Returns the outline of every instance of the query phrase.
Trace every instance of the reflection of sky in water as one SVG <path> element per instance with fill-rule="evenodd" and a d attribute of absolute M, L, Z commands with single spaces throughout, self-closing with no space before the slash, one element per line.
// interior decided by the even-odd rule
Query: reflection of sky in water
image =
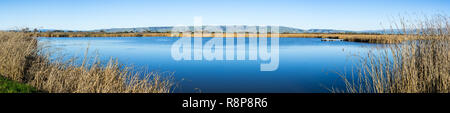
<path fill-rule="evenodd" d="M 352 62 L 356 60 L 355 57 L 349 57 L 353 54 L 367 53 L 368 48 L 376 44 L 359 43 L 353 42 L 323 42 L 316 38 L 280 38 L 280 61 L 278 70 L 270 72 L 260 72 L 260 61 L 252 61 L 248 60 L 242 61 L 225 61 L 208 61 L 204 60 L 200 61 L 176 61 L 171 58 L 171 46 L 179 38 L 167 37 L 122 37 L 120 38 L 40 38 L 40 41 L 48 43 L 53 48 L 62 48 L 64 54 L 71 55 L 82 56 L 88 46 L 91 52 L 95 50 L 105 61 L 111 57 L 119 58 L 122 63 L 144 66 L 150 70 L 154 70 L 164 72 L 170 71 L 175 72 L 175 76 L 178 80 L 185 79 L 180 81 L 180 88 L 176 89 L 176 92 L 195 92 L 194 88 L 200 88 L 202 92 L 256 92 L 276 93 L 278 92 L 291 93 L 306 92 L 310 93 L 315 92 L 325 92 L 333 85 L 337 85 L 340 79 L 334 72 L 344 72 L 345 69 L 350 70 Z M 210 39 L 205 37 L 203 43 Z"/>

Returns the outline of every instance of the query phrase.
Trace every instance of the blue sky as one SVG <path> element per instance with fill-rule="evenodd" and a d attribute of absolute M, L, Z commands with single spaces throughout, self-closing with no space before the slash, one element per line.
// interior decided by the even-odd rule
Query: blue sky
<path fill-rule="evenodd" d="M 182 25 L 192 25 L 194 16 L 199 16 L 203 17 L 203 24 L 214 25 L 279 25 L 307 29 L 331 29 L 354 30 L 368 30 L 381 29 L 389 23 L 389 19 L 396 16 L 405 14 L 414 15 L 433 14 L 440 13 L 448 16 L 450 12 L 450 0 L 0 0 L 0 30 L 21 28 L 25 27 L 51 29 L 88 30 L 106 28 L 119 28 L 140 27 L 157 26 Z"/>

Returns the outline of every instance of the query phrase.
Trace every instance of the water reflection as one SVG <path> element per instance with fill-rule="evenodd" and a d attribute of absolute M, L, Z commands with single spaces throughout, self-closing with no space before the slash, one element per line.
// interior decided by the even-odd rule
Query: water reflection
<path fill-rule="evenodd" d="M 53 48 L 62 48 L 64 53 L 69 55 L 82 56 L 85 50 L 89 45 L 90 50 L 96 50 L 102 56 L 101 59 L 109 59 L 110 56 L 118 58 L 123 63 L 143 66 L 150 70 L 175 72 L 175 76 L 180 82 L 180 86 L 175 92 L 196 92 L 198 87 L 202 92 L 211 93 L 231 92 L 244 93 L 305 93 L 328 92 L 327 87 L 334 86 L 340 87 L 339 82 L 339 76 L 334 72 L 345 72 L 349 71 L 355 58 L 350 56 L 354 54 L 363 54 L 377 44 L 373 44 L 350 42 L 324 42 L 317 38 L 279 38 L 279 59 L 278 68 L 273 71 L 260 71 L 260 65 L 269 63 L 266 60 L 275 58 L 274 56 L 261 58 L 250 55 L 249 52 L 254 52 L 258 50 L 250 46 L 250 39 L 237 38 L 233 40 L 235 43 L 235 53 L 233 57 L 238 60 L 226 60 L 231 58 L 227 57 L 226 39 L 218 38 L 200 38 L 202 43 L 201 45 L 190 45 L 189 50 L 179 50 L 180 55 L 172 55 L 173 44 L 182 39 L 171 37 L 132 37 L 110 38 L 86 38 L 40 38 L 41 43 L 47 43 Z M 206 51 L 203 49 L 202 54 L 208 53 L 212 56 L 199 57 L 194 55 L 201 53 L 198 50 L 202 44 L 204 48 L 212 48 Z M 182 55 L 189 51 L 193 55 Z M 245 44 L 238 43 L 239 40 L 245 42 Z M 178 59 L 193 59 L 191 60 L 176 60 Z M 214 48 L 215 45 L 221 49 Z M 207 44 L 209 40 L 212 44 Z M 195 41 L 194 38 L 189 41 Z M 198 60 L 202 58 L 207 60 Z M 271 42 L 269 38 L 268 43 Z"/>

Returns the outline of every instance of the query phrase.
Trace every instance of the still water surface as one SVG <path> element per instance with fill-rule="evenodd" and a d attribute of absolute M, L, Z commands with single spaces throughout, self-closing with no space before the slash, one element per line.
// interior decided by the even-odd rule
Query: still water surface
<path fill-rule="evenodd" d="M 330 42 L 321 41 L 319 38 L 279 38 L 279 65 L 277 71 L 260 71 L 260 67 L 261 61 L 247 60 L 224 60 L 220 61 L 216 60 L 211 61 L 203 60 L 198 61 L 194 60 L 189 61 L 185 60 L 178 61 L 173 59 L 171 52 L 172 45 L 180 38 L 168 37 L 110 37 L 54 38 L 47 38 L 43 37 L 39 39 L 41 44 L 45 44 L 54 49 L 60 49 L 62 53 L 68 56 L 82 56 L 88 47 L 90 51 L 100 55 L 100 58 L 106 61 L 111 57 L 118 58 L 121 63 L 134 65 L 143 67 L 148 70 L 162 72 L 174 72 L 174 76 L 180 86 L 174 92 L 189 93 L 197 92 L 210 93 L 315 93 L 330 92 L 326 88 L 337 87 L 342 87 L 342 83 L 336 72 L 343 73 L 348 73 L 354 63 L 360 59 L 351 55 L 365 54 L 377 44 L 338 41 Z M 212 38 L 203 38 L 203 44 Z"/>

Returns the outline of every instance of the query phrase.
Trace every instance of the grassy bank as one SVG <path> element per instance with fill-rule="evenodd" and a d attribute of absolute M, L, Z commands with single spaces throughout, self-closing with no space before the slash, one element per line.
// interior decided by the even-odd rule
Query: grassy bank
<path fill-rule="evenodd" d="M 408 39 L 403 38 L 399 35 L 388 35 L 366 34 L 336 34 L 314 33 L 293 33 L 291 34 L 279 34 L 280 37 L 292 37 L 315 38 L 325 38 L 342 39 L 345 41 L 357 42 L 376 43 L 398 43 Z M 43 32 L 41 33 L 29 33 L 29 35 L 37 37 L 182 37 L 182 34 L 176 34 L 174 35 L 170 33 L 113 33 L 91 32 Z M 227 37 L 241 37 L 260 36 L 257 34 L 239 34 L 223 33 L 222 36 Z M 202 35 L 202 37 L 213 37 L 219 34 L 211 33 L 212 34 Z M 195 36 L 192 33 L 191 36 Z M 268 36 L 270 37 L 270 33 Z"/>
<path fill-rule="evenodd" d="M 450 93 L 450 45 L 449 47 L 450 37 L 449 33 L 450 29 L 449 21 L 450 17 L 446 16 L 438 16 L 436 17 L 432 17 L 426 20 L 421 20 L 416 23 L 408 24 L 402 23 L 403 31 L 415 34 L 405 35 L 404 38 L 417 39 L 413 41 L 407 41 L 403 43 L 389 45 L 389 50 L 384 50 L 380 53 L 372 52 L 362 57 L 359 64 L 355 66 L 357 71 L 352 74 L 343 74 L 342 77 L 347 87 L 345 90 L 333 90 L 336 92 L 361 93 Z"/>
<path fill-rule="evenodd" d="M 310 34 L 304 33 L 306 34 L 280 34 L 280 37 L 298 37 L 317 38 L 324 38 L 339 39 L 343 39 L 344 41 L 355 42 L 375 43 L 399 43 L 409 39 L 408 38 L 404 38 L 400 35 L 387 35 L 369 34 Z"/>
<path fill-rule="evenodd" d="M 8 32 L 0 32 L 0 74 L 5 78 L 37 88 L 36 90 L 52 93 L 170 93 L 173 89 L 174 84 L 170 76 L 162 76 L 157 73 L 143 73 L 133 70 L 133 68 L 123 65 L 112 59 L 108 63 L 103 63 L 97 59 L 95 62 L 86 62 L 90 59 L 85 58 L 83 62 L 73 62 L 77 60 L 66 61 L 56 60 L 50 61 L 51 52 L 44 52 L 45 47 L 37 44 L 37 40 L 33 38 L 28 34 Z"/>
<path fill-rule="evenodd" d="M 38 91 L 35 88 L 26 84 L 21 83 L 11 80 L 8 79 L 1 76 L 0 77 L 0 93 L 35 93 Z"/>

